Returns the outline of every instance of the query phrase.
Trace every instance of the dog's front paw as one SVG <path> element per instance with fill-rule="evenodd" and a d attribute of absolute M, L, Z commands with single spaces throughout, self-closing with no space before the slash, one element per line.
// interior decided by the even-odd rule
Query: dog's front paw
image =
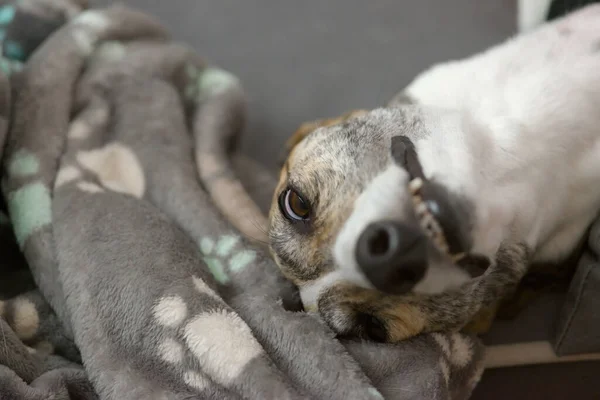
<path fill-rule="evenodd" d="M 421 333 L 425 326 L 425 319 L 417 306 L 403 301 L 402 297 L 386 295 L 376 291 L 346 284 L 339 284 L 322 293 L 319 297 L 318 304 L 318 309 L 321 316 L 328 325 L 338 336 L 347 337 L 356 337 L 381 342 L 396 342 L 401 341 Z"/>
<path fill-rule="evenodd" d="M 338 336 L 345 337 L 353 337 L 373 340 L 379 342 L 386 342 L 388 334 L 384 322 L 379 320 L 373 313 L 369 313 L 363 303 L 341 290 L 336 290 L 335 293 L 328 293 L 320 297 L 318 306 L 318 310 L 322 318 L 327 324 Z"/>

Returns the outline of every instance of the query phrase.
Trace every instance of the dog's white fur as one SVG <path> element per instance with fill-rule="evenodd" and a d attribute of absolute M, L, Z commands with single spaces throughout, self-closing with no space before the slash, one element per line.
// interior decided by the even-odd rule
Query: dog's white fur
<path fill-rule="evenodd" d="M 476 222 L 473 251 L 492 258 L 504 240 L 524 241 L 533 252 L 533 262 L 558 261 L 573 250 L 600 208 L 600 5 L 594 5 L 465 60 L 445 63 L 434 67 L 417 77 L 404 92 L 424 109 L 424 121 L 432 135 L 414 142 L 425 174 L 475 201 Z M 352 215 L 346 222 L 336 241 L 334 251 L 335 261 L 342 269 L 313 283 L 302 295 L 305 306 L 315 302 L 315 293 L 339 280 L 348 280 L 366 287 L 371 286 L 358 269 L 354 254 L 356 239 L 368 224 L 394 215 L 403 196 L 409 196 L 406 186 L 406 171 L 392 165 L 372 182 L 358 199 Z M 425 278 L 414 290 L 435 294 L 470 278 L 456 267 L 436 268 L 431 265 Z"/>

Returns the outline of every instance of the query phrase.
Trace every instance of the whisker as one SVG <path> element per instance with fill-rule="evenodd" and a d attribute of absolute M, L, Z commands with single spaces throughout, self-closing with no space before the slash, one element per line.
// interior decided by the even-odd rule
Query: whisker
<path fill-rule="evenodd" d="M 264 228 L 264 226 L 257 221 L 251 217 L 247 216 L 247 220 L 259 231 L 262 232 L 268 239 L 268 230 Z M 246 234 L 247 237 L 253 241 L 261 244 L 268 247 L 269 246 L 269 242 L 261 239 L 252 235 Z"/>
<path fill-rule="evenodd" d="M 263 240 L 256 238 L 257 237 L 248 236 L 248 238 L 255 242 L 262 244 L 268 247 L 269 243 Z"/>
<path fill-rule="evenodd" d="M 259 217 L 254 216 L 254 218 L 250 217 L 248 217 L 248 220 L 252 223 L 255 228 L 263 233 L 267 236 L 268 236 L 268 229 L 262 224 L 257 221 L 257 218 Z"/>

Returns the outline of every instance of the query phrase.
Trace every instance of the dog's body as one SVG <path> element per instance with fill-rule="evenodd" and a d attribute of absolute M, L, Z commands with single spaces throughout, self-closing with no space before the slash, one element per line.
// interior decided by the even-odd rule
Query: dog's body
<path fill-rule="evenodd" d="M 473 251 L 493 257 L 503 240 L 520 238 L 531 249 L 534 263 L 560 260 L 571 252 L 600 208 L 600 6 L 593 6 L 544 27 L 532 34 L 522 36 L 470 59 L 435 67 L 418 77 L 404 92 L 416 103 L 459 112 L 455 127 L 449 121 L 446 132 L 434 131 L 430 137 L 417 143 L 417 151 L 427 175 L 439 177 L 444 184 L 474 200 L 477 212 Z M 446 144 L 454 147 L 449 152 Z"/>
<path fill-rule="evenodd" d="M 518 284 L 532 262 L 555 262 L 571 254 L 600 208 L 600 7 L 596 4 L 469 59 L 441 64 L 422 74 L 386 108 L 344 117 L 340 123 L 300 130 L 282 173 L 271 214 L 270 236 L 272 252 L 283 272 L 299 286 L 305 308 L 317 309 L 331 327 L 340 334 L 368 336 L 378 340 L 398 341 L 421 332 L 462 328 L 484 307 L 493 305 Z M 473 278 L 453 261 L 462 258 L 465 263 L 488 257 L 492 264 L 482 276 Z"/>

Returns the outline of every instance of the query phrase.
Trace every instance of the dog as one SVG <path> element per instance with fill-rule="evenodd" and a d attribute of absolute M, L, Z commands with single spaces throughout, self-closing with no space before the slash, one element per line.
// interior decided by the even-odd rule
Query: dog
<path fill-rule="evenodd" d="M 305 310 L 317 312 L 336 334 L 395 343 L 424 332 L 457 331 L 512 292 L 533 263 L 553 263 L 565 259 L 581 241 L 600 208 L 600 5 L 590 5 L 467 59 L 438 64 L 421 74 L 384 108 L 356 111 L 335 119 L 318 121 L 301 126 L 287 143 L 287 152 L 269 214 L 270 252 L 284 275 L 298 286 Z"/>

